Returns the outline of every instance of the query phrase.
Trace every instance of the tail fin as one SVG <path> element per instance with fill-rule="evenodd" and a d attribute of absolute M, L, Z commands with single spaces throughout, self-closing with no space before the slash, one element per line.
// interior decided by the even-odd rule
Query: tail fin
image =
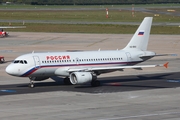
<path fill-rule="evenodd" d="M 154 18 L 150 17 L 145 17 L 141 24 L 137 30 L 134 35 L 131 39 L 130 41 L 124 49 L 126 50 L 130 50 L 139 49 L 144 51 L 147 50 L 147 47 L 149 39 L 150 32 L 151 28 L 152 20 Z"/>

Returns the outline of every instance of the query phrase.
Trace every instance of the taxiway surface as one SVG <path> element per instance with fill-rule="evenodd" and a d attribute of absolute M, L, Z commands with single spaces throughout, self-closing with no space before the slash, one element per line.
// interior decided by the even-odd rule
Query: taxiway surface
<path fill-rule="evenodd" d="M 100 76 L 101 86 L 92 88 L 88 85 L 67 86 L 63 85 L 61 79 L 52 78 L 59 82 L 54 82 L 50 79 L 46 81 L 36 82 L 36 86 L 33 90 L 27 87 L 29 81 L 28 78 L 18 78 L 7 75 L 4 70 L 9 63 L 19 55 L 33 51 L 37 52 L 75 50 L 94 50 L 121 49 L 128 43 L 132 36 L 133 35 L 105 34 L 94 34 L 54 33 L 24 33 L 12 32 L 9 37 L 0 39 L 0 55 L 5 57 L 6 63 L 0 65 L 0 119 L 4 120 L 9 119 L 19 120 L 22 119 L 54 120 L 58 119 L 67 120 L 72 120 L 76 119 L 83 120 L 118 120 L 122 119 L 131 120 L 147 119 L 156 120 L 178 120 L 180 117 L 180 107 L 179 103 L 180 99 L 180 73 L 179 75 L 180 69 L 179 56 L 157 57 L 150 60 L 142 64 L 159 64 L 169 62 L 169 69 L 161 68 L 147 68 L 142 71 L 134 70 L 126 70 L 123 72 L 114 72 Z M 174 53 L 179 54 L 180 50 L 179 35 L 151 35 L 148 47 L 149 50 L 159 53 Z"/>

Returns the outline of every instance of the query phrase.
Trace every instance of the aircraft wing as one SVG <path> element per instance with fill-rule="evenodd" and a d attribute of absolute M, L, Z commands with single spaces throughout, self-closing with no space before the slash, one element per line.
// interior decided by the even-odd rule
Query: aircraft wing
<path fill-rule="evenodd" d="M 4 28 L 2 29 L 7 28 L 26 28 L 26 26 L 0 26 L 1 29 Z"/>
<path fill-rule="evenodd" d="M 150 65 L 142 65 L 128 66 L 119 66 L 105 67 L 97 67 L 83 68 L 75 69 L 77 68 L 73 69 L 69 69 L 68 72 L 72 72 L 85 71 L 85 72 L 92 71 L 97 71 L 112 70 L 118 70 L 129 69 L 127 68 L 133 69 L 142 70 L 142 68 L 156 67 L 160 67 L 164 66 L 166 69 L 168 66 L 168 62 L 164 64 Z"/>

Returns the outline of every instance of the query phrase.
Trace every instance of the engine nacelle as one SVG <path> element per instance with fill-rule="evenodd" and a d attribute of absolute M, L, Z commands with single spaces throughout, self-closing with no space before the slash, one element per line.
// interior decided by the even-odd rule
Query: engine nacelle
<path fill-rule="evenodd" d="M 74 72 L 70 74 L 70 82 L 73 84 L 82 84 L 92 81 L 93 77 L 91 73 L 89 72 Z"/>
<path fill-rule="evenodd" d="M 37 81 L 42 81 L 48 79 L 50 77 L 29 77 L 30 80 Z"/>

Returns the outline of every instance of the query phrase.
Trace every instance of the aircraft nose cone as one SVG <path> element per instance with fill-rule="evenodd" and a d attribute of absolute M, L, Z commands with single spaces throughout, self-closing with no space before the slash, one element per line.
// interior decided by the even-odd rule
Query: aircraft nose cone
<path fill-rule="evenodd" d="M 7 66 L 5 71 L 7 71 L 5 72 L 11 75 L 13 75 L 13 70 L 11 66 L 9 66 L 11 65 Z"/>
<path fill-rule="evenodd" d="M 10 65 L 8 66 L 7 66 L 5 71 L 6 71 L 7 74 L 14 76 L 18 76 L 18 73 L 16 71 L 14 66 Z"/>

